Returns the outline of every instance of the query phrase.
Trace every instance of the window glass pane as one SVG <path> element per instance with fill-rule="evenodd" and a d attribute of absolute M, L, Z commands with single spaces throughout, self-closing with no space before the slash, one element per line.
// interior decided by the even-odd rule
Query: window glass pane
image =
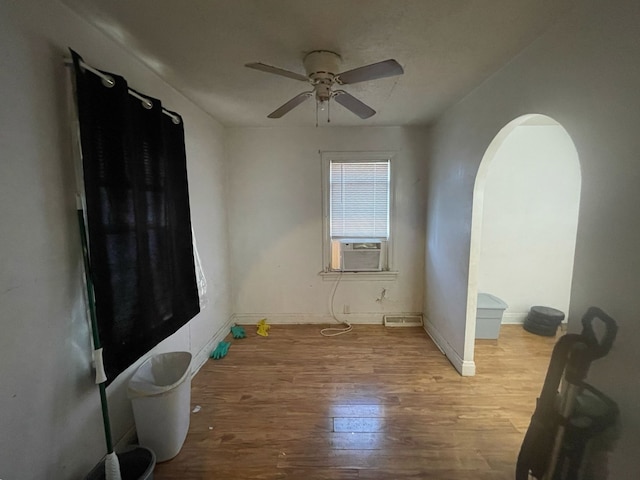
<path fill-rule="evenodd" d="M 388 238 L 389 232 L 389 161 L 377 162 L 330 162 L 330 237 Z"/>

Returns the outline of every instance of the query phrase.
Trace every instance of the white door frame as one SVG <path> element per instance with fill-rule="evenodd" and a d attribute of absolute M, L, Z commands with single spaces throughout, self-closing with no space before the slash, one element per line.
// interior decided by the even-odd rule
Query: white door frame
<path fill-rule="evenodd" d="M 474 356 L 475 342 L 479 263 L 484 202 L 484 194 L 487 176 L 491 164 L 496 154 L 503 144 L 505 140 L 517 127 L 526 123 L 535 117 L 543 117 L 562 126 L 550 117 L 540 114 L 527 114 L 514 119 L 502 128 L 490 143 L 484 154 L 478 169 L 474 185 L 471 222 L 469 265 L 465 335 L 463 359 L 470 362 L 475 368 Z M 468 374 L 472 375 L 476 373 L 474 368 Z"/>

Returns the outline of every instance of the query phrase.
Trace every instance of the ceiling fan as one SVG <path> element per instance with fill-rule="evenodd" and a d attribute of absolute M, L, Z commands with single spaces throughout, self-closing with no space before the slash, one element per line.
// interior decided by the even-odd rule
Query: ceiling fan
<path fill-rule="evenodd" d="M 307 54 L 303 60 L 306 76 L 301 74 L 258 62 L 245 64 L 246 67 L 310 83 L 314 90 L 302 92 L 285 103 L 269 114 L 267 118 L 280 118 L 312 96 L 316 97 L 316 117 L 318 109 L 323 110 L 325 105 L 332 99 L 362 119 L 370 118 L 376 113 L 373 109 L 347 92 L 341 89 L 334 89 L 334 85 L 345 85 L 404 74 L 402 66 L 395 60 L 391 59 L 353 69 L 340 73 L 341 56 L 336 53 L 324 50 L 315 50 Z"/>

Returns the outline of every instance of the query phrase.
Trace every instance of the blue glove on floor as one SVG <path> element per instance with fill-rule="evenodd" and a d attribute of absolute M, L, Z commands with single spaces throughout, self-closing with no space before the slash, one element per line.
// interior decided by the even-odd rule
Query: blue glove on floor
<path fill-rule="evenodd" d="M 211 354 L 210 357 L 216 360 L 223 358 L 227 353 L 231 342 L 227 342 L 221 341 Z"/>
<path fill-rule="evenodd" d="M 238 339 L 245 338 L 246 334 L 244 328 L 240 326 L 235 325 L 231 327 L 231 332 L 234 339 Z"/>

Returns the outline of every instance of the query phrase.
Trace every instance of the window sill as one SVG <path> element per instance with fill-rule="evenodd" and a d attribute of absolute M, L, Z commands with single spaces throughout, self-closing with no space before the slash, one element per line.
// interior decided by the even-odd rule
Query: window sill
<path fill-rule="evenodd" d="M 396 280 L 399 271 L 362 272 L 335 272 L 331 271 L 327 272 L 323 271 L 319 273 L 323 281 L 335 281 L 339 279 L 342 281 L 387 281 Z"/>

